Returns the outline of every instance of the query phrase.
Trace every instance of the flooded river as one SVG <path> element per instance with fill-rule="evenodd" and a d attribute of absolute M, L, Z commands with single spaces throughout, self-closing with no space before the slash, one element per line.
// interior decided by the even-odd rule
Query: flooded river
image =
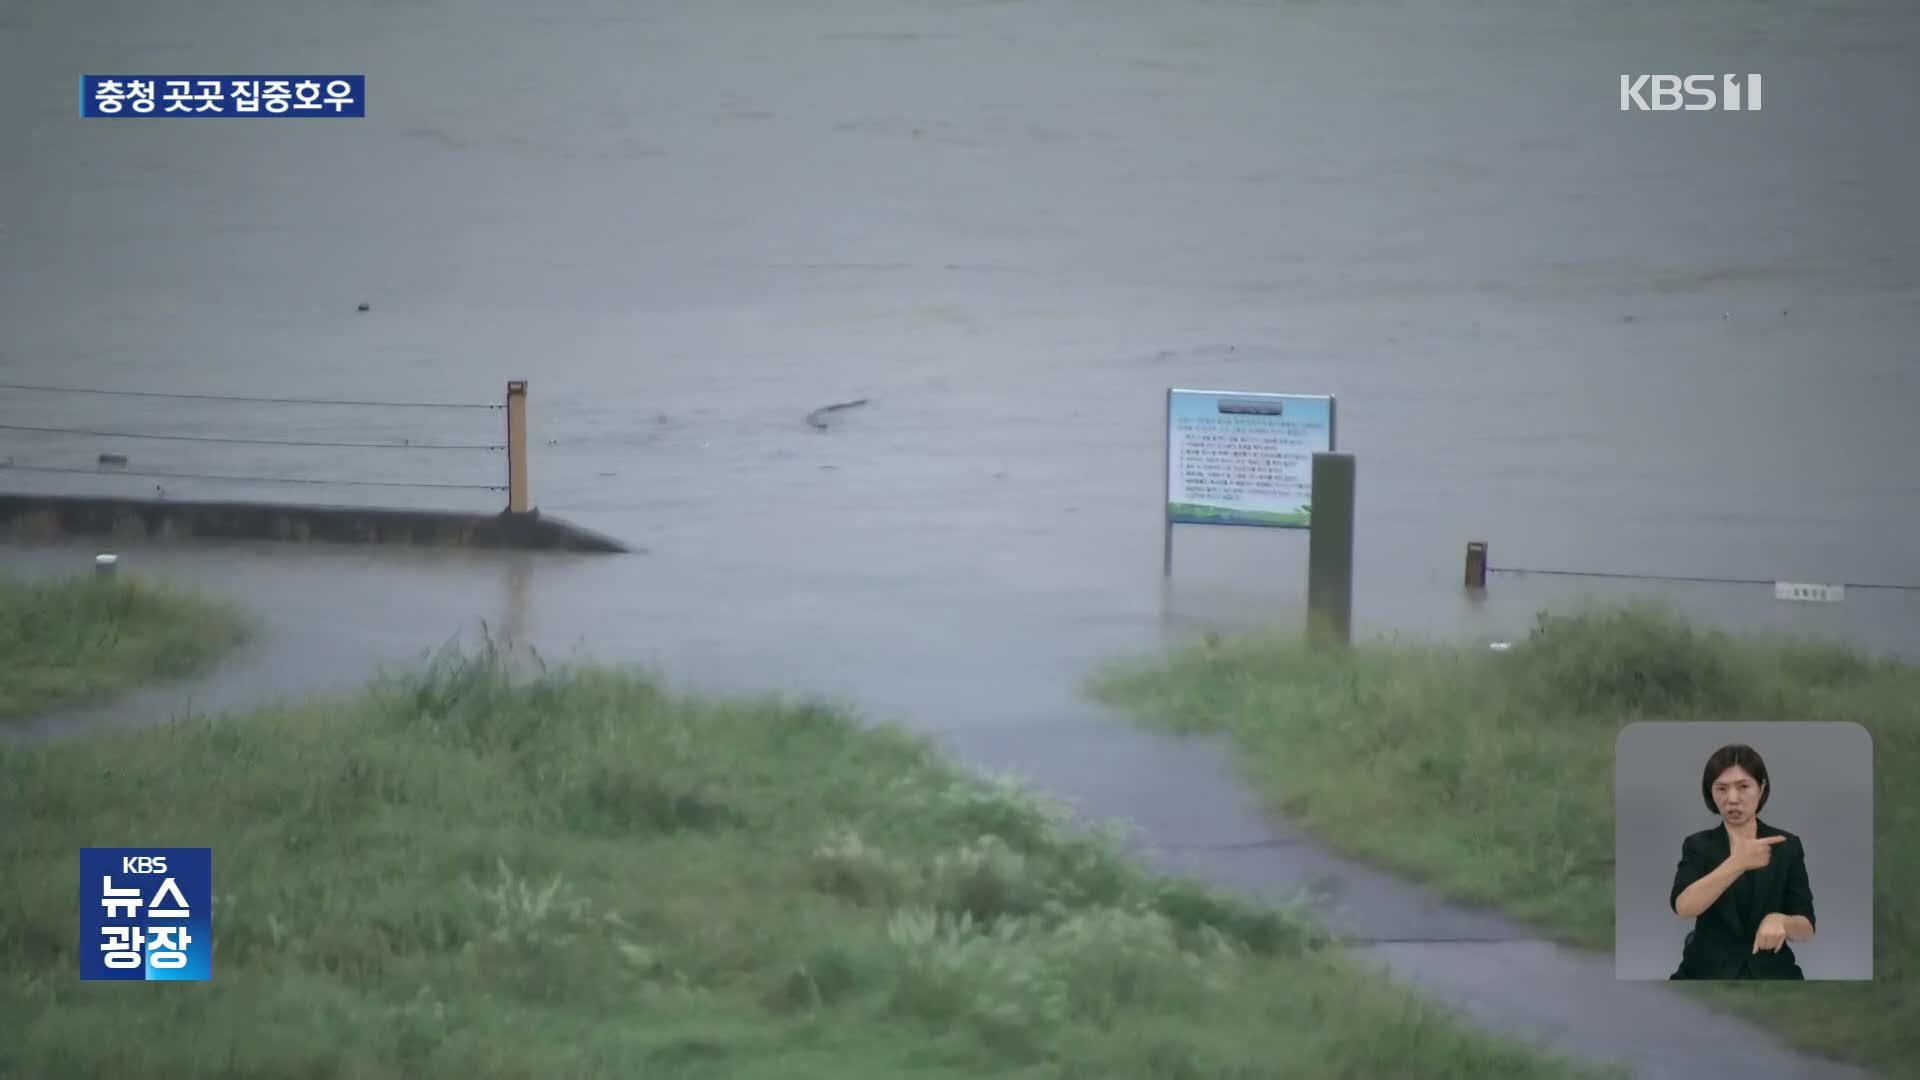
<path fill-rule="evenodd" d="M 1882 650 L 1920 647 L 1920 592 L 1858 586 L 1920 584 L 1920 191 L 1912 126 L 1920 9 L 1892 2 L 1691 4 L 1107 2 L 558 3 L 87 4 L 15 0 L 0 12 L 0 132 L 0 450 L 4 489 L 496 509 L 506 469 L 500 452 L 142 440 L 21 428 L 337 442 L 500 443 L 501 410 L 286 404 L 48 392 L 36 388 L 497 405 L 507 379 L 529 380 L 534 504 L 645 550 L 621 557 L 566 558 L 257 547 L 135 551 L 127 564 L 210 585 L 267 614 L 279 635 L 212 695 L 351 684 L 479 622 L 510 623 L 546 649 L 654 664 L 691 684 L 836 693 L 935 730 L 1041 727 L 1074 711 L 1073 681 L 1105 655 L 1157 648 L 1169 627 L 1299 623 L 1305 592 L 1304 533 L 1182 526 L 1172 581 L 1161 577 L 1164 393 L 1169 386 L 1337 395 L 1341 446 L 1359 459 L 1356 632 L 1507 637 L 1580 596 L 1659 595 L 1722 625 L 1837 635 Z M 367 119 L 273 123 L 85 122 L 75 116 L 80 73 L 365 73 Z M 1763 112 L 1620 112 L 1620 74 L 1764 72 Z M 1463 547 L 1487 540 L 1495 567 L 1747 579 L 1732 585 L 1497 574 L 1481 602 L 1461 589 Z M 1853 584 L 1841 605 L 1776 602 L 1773 580 Z M 91 547 L 0 553 L 8 567 L 83 567 Z M 107 451 L 128 455 L 127 476 L 88 475 Z M 811 409 L 864 397 L 816 430 Z"/>

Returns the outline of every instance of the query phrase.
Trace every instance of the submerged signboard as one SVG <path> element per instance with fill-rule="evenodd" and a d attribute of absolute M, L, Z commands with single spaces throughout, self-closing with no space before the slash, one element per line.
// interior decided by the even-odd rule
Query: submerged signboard
<path fill-rule="evenodd" d="M 1168 526 L 1178 523 L 1295 528 L 1311 528 L 1313 454 L 1333 451 L 1335 402 L 1332 396 L 1171 389 L 1168 393 L 1166 445 Z"/>

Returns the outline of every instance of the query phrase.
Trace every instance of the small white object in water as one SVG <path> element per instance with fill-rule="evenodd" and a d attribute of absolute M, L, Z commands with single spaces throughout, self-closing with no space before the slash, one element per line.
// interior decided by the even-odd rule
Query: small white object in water
<path fill-rule="evenodd" d="M 95 563 L 96 573 L 102 575 L 111 575 L 114 571 L 117 564 L 118 556 L 114 554 L 103 554 L 96 555 Z"/>
<path fill-rule="evenodd" d="M 1511 648 L 1511 643 L 1502 641 L 1500 642 L 1490 642 L 1489 646 L 1491 650 L 1501 652 L 1509 651 Z"/>

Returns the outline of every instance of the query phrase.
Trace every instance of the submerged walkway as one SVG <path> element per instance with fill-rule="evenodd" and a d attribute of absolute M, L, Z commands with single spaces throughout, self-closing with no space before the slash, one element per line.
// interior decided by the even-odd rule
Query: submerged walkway
<path fill-rule="evenodd" d="M 1806 1056 L 1760 1026 L 1710 1009 L 1663 983 L 1617 982 L 1610 955 L 1562 948 L 1505 919 L 1438 900 L 1417 886 L 1333 853 L 1265 812 L 1237 779 L 1221 742 L 1142 731 L 1080 697 L 1074 688 L 1081 671 L 1062 670 L 1055 660 L 1023 665 L 995 656 L 975 657 L 971 669 L 942 654 L 885 677 L 886 666 L 864 657 L 874 691 L 861 705 L 869 715 L 899 714 L 904 725 L 932 735 L 960 761 L 983 771 L 1014 775 L 1072 807 L 1083 822 L 1132 822 L 1134 855 L 1153 868 L 1269 900 L 1305 900 L 1328 926 L 1400 979 L 1479 1024 L 1581 1062 L 1618 1066 L 1648 1080 L 1735 1076 L 1748 1080 L 1870 1078 L 1871 1072 Z M 270 594 L 276 610 L 259 611 L 265 586 L 234 586 L 266 626 L 258 637 L 204 680 L 136 692 L 113 703 L 0 728 L 0 739 L 51 738 L 97 726 L 151 722 L 186 712 L 219 712 L 314 694 L 346 693 L 364 684 L 382 663 L 400 661 L 443 643 L 449 613 L 466 603 L 431 584 L 412 597 L 391 577 L 321 572 L 327 596 Z M 754 668 L 756 678 L 775 683 L 857 662 L 798 652 L 785 672 Z M 738 668 L 737 657 L 711 658 L 711 668 Z M 361 616 L 371 609 L 384 617 L 372 627 Z M 336 618 L 323 613 L 327 603 L 340 605 Z M 1007 644 L 1011 657 L 1027 643 Z"/>

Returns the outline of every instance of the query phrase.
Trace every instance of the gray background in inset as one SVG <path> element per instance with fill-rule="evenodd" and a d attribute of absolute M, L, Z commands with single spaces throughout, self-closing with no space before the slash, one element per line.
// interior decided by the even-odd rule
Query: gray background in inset
<path fill-rule="evenodd" d="M 1637 722 L 1621 730 L 1616 749 L 1616 977 L 1623 979 L 1666 979 L 1678 966 L 1684 940 L 1695 921 L 1674 916 L 1667 902 L 1685 836 L 1721 822 L 1703 803 L 1699 785 L 1707 758 L 1722 745 L 1745 742 L 1759 752 L 1769 771 L 1772 793 L 1759 820 L 1803 838 L 1816 921 L 1815 940 L 1791 945 L 1807 979 L 1872 979 L 1872 736 L 1858 724 L 1837 722 Z"/>

